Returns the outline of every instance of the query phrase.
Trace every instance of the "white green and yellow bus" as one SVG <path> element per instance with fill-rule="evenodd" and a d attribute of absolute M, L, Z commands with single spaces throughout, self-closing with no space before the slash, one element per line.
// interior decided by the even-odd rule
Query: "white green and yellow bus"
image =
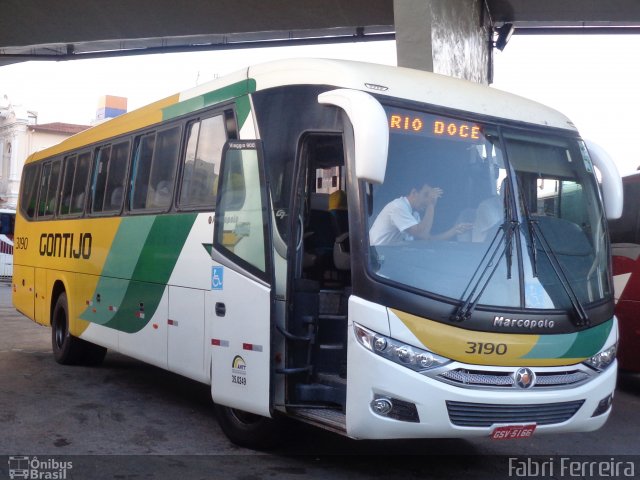
<path fill-rule="evenodd" d="M 615 387 L 617 335 L 606 219 L 621 213 L 620 179 L 609 157 L 587 146 L 569 119 L 552 109 L 488 87 L 420 71 L 345 61 L 303 59 L 260 64 L 157 102 L 99 125 L 29 157 L 24 167 L 16 226 L 13 300 L 16 308 L 35 322 L 52 327 L 52 350 L 58 363 L 99 363 L 108 348 L 209 385 L 223 431 L 236 443 L 260 447 L 274 441 L 282 417 L 294 418 L 358 439 L 449 437 L 521 438 L 552 432 L 592 431 L 603 425 L 610 412 Z M 436 192 L 429 211 L 411 211 L 416 223 L 431 214 L 429 235 L 415 237 L 405 231 L 391 242 L 371 241 L 370 230 L 383 208 L 391 201 L 408 202 L 427 185 Z M 562 192 L 571 192 L 571 215 L 564 217 L 562 208 Z"/>

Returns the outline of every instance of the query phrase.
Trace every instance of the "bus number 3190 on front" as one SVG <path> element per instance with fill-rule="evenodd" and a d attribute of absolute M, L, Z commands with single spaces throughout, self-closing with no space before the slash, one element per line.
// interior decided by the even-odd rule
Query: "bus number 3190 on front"
<path fill-rule="evenodd" d="M 471 342 L 467 342 L 467 348 L 464 352 L 468 354 L 487 355 L 505 355 L 507 352 L 507 345 L 503 343 L 497 343 Z"/>

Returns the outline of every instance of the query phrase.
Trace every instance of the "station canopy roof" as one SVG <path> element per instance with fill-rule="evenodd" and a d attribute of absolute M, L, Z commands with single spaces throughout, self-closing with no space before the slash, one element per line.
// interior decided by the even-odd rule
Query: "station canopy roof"
<path fill-rule="evenodd" d="M 316 43 L 394 39 L 394 0 L 80 0 L 3 0 L 0 4 L 0 65 L 30 60 L 66 60 L 95 57 L 167 52 L 224 49 Z M 486 11 L 494 27 L 512 22 L 518 33 L 576 33 L 615 32 L 640 33 L 640 0 L 485 0 Z"/>

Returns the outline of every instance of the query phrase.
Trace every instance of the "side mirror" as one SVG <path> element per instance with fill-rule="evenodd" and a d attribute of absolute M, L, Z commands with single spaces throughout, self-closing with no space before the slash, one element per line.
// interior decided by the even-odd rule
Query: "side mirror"
<path fill-rule="evenodd" d="M 615 164 L 607 152 L 600 146 L 590 141 L 584 140 L 593 163 L 598 169 L 602 175 L 602 190 L 604 198 L 604 203 L 606 218 L 612 220 L 617 219 L 621 217 L 623 208 L 623 189 L 622 180 Z"/>
<path fill-rule="evenodd" d="M 389 134 L 386 113 L 378 101 L 367 93 L 358 90 L 342 89 L 337 89 L 323 93 L 318 96 L 318 102 L 322 104 L 330 104 L 342 108 L 346 113 L 353 127 L 355 150 L 355 174 L 358 179 L 377 184 L 383 183 L 385 175 L 388 151 Z"/>

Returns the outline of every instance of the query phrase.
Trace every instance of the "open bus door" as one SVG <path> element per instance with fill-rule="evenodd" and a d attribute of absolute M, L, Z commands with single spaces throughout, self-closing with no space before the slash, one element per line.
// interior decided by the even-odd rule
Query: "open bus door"
<path fill-rule="evenodd" d="M 240 444 L 259 445 L 259 436 L 268 434 L 273 404 L 271 388 L 271 341 L 272 335 L 271 318 L 273 307 L 273 272 L 270 216 L 268 210 L 268 195 L 260 141 L 233 140 L 226 144 L 219 174 L 212 257 L 210 319 L 208 328 L 212 351 L 211 382 L 212 397 L 217 406 L 221 427 L 232 440 Z"/>

